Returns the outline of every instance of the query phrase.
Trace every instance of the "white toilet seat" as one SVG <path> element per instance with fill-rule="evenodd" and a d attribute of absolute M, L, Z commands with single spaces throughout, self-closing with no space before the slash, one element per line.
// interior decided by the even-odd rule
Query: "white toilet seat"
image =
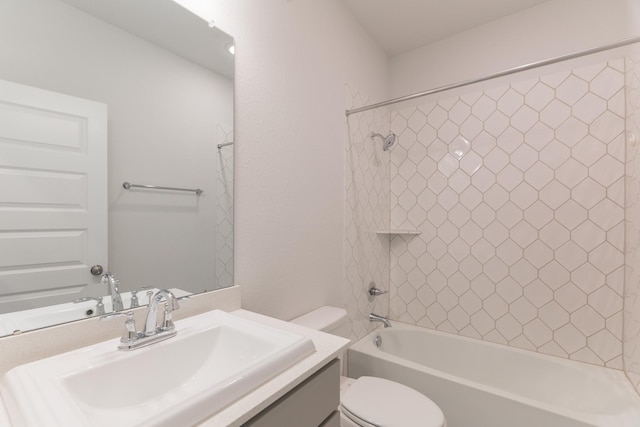
<path fill-rule="evenodd" d="M 349 413 L 347 409 L 341 406 L 340 408 L 341 416 L 340 423 L 340 427 L 381 427 L 369 423 L 364 420 L 360 419 L 353 414 Z"/>
<path fill-rule="evenodd" d="M 446 425 L 443 413 L 435 403 L 422 394 L 406 386 L 395 382 L 380 378 L 364 376 L 355 381 L 341 393 L 341 409 L 344 417 L 361 427 L 442 427 Z"/>

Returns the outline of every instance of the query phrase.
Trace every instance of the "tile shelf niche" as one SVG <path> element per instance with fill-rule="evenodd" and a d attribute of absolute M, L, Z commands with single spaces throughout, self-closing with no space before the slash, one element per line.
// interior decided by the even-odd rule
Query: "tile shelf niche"
<path fill-rule="evenodd" d="M 420 235 L 422 232 L 418 230 L 400 229 L 387 229 L 385 230 L 380 230 L 376 231 L 376 234 L 383 235 Z"/>

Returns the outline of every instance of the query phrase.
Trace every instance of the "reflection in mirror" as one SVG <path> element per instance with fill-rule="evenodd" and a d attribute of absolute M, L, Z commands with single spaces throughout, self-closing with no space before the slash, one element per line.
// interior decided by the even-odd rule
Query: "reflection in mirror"
<path fill-rule="evenodd" d="M 234 60 L 228 49 L 233 39 L 170 0 L 3 0 L 0 4 L 0 238 L 0 336 L 146 304 L 153 292 L 163 288 L 175 290 L 177 297 L 233 285 L 233 94 Z"/>

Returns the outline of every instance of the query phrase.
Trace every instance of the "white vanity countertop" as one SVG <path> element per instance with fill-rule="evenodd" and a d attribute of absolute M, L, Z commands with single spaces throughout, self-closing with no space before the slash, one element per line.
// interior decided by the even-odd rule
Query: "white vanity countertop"
<path fill-rule="evenodd" d="M 349 343 L 347 339 L 306 328 L 290 323 L 243 310 L 237 310 L 230 313 L 250 320 L 277 328 L 307 335 L 312 339 L 317 352 L 307 357 L 261 386 L 233 403 L 198 425 L 200 427 L 231 427 L 240 426 L 298 385 L 327 363 L 339 356 Z"/>
<path fill-rule="evenodd" d="M 312 340 L 316 349 L 315 352 L 251 392 L 200 423 L 198 427 L 236 427 L 241 425 L 252 418 L 309 377 L 320 368 L 341 354 L 349 343 L 347 339 L 317 331 L 276 319 L 240 309 L 241 310 L 229 311 L 231 314 L 273 327 L 309 336 Z M 0 426 L 11 426 L 2 399 L 0 399 Z"/>

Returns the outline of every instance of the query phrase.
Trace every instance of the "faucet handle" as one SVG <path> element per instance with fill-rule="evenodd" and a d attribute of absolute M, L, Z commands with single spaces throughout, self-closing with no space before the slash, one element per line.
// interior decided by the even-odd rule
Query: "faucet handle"
<path fill-rule="evenodd" d="M 139 307 L 139 301 L 137 295 L 138 290 L 132 290 L 131 292 L 131 296 L 130 309 L 131 309 Z"/>
<path fill-rule="evenodd" d="M 180 309 L 180 305 L 177 298 L 172 294 L 172 297 L 168 297 L 167 300 L 166 304 L 165 309 L 168 310 L 172 311 Z"/>
<path fill-rule="evenodd" d="M 139 307 L 139 300 L 137 294 L 140 290 L 141 291 L 153 288 L 149 286 L 145 286 L 138 289 L 135 289 L 131 291 L 131 302 L 130 307 L 131 309 Z"/>
<path fill-rule="evenodd" d="M 117 312 L 119 313 L 113 313 L 100 317 L 100 321 L 109 321 L 115 318 L 120 317 L 126 317 L 125 326 L 126 330 L 121 339 L 121 343 L 129 343 L 137 339 L 138 335 L 135 324 L 134 313 L 130 311 L 126 313 Z"/>
<path fill-rule="evenodd" d="M 190 296 L 184 296 L 182 297 L 177 297 L 171 298 L 172 302 L 167 301 L 164 311 L 164 318 L 163 323 L 161 329 L 165 331 L 176 329 L 172 319 L 172 312 L 180 308 L 180 306 L 178 302 L 182 303 L 191 301 Z"/>
<path fill-rule="evenodd" d="M 103 297 L 101 296 L 102 297 L 97 297 L 96 302 L 97 300 L 96 307 L 96 315 L 104 315 L 105 313 L 105 309 L 103 301 Z"/>
<path fill-rule="evenodd" d="M 162 325 L 161 330 L 166 331 L 172 330 L 176 328 L 172 319 L 172 311 L 168 305 L 166 305 L 164 311 L 164 317 Z"/>
<path fill-rule="evenodd" d="M 368 292 L 368 298 L 369 302 L 373 301 L 374 298 L 389 293 L 389 291 L 387 291 L 381 290 L 377 288 L 375 282 L 371 282 L 368 289 L 367 294 Z"/>

